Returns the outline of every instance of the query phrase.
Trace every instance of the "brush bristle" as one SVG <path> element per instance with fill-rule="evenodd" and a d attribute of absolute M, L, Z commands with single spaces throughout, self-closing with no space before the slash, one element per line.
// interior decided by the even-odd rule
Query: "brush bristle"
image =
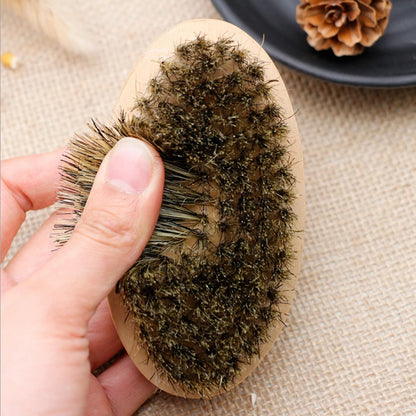
<path fill-rule="evenodd" d="M 105 155 L 122 137 L 129 136 L 148 141 L 157 149 L 165 164 L 166 178 L 162 208 L 153 236 L 142 255 L 118 283 L 117 287 L 136 330 L 137 342 L 147 353 L 160 375 L 187 392 L 195 392 L 203 397 L 230 388 L 243 367 L 259 355 L 261 346 L 268 341 L 268 332 L 276 320 L 284 321 L 278 306 L 285 300 L 281 284 L 292 276 L 289 269 L 292 256 L 294 182 L 287 142 L 287 130 L 282 114 L 271 93 L 275 81 L 264 79 L 264 65 L 228 38 L 222 38 L 214 43 L 199 35 L 194 41 L 180 44 L 171 58 L 160 63 L 160 72 L 149 84 L 147 94 L 137 99 L 133 115 L 123 115 L 110 127 L 93 122 L 90 133 L 76 138 L 71 142 L 62 168 L 63 183 L 60 195 L 61 204 L 73 210 L 71 222 L 57 225 L 59 243 L 63 244 L 69 237 L 84 207 L 96 173 Z"/>

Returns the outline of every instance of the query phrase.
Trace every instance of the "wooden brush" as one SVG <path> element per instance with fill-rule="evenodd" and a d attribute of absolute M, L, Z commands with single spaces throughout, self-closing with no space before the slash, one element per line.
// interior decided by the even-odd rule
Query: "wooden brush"
<path fill-rule="evenodd" d="M 118 283 L 108 298 L 116 328 L 127 352 L 142 373 L 158 387 L 172 394 L 188 397 L 210 397 L 230 389 L 241 381 L 254 369 L 269 350 L 285 324 L 301 265 L 302 240 L 304 225 L 304 184 L 301 146 L 295 119 L 288 95 L 277 69 L 262 47 L 240 29 L 225 22 L 213 20 L 195 20 L 185 22 L 169 30 L 153 43 L 141 57 L 122 90 L 115 112 L 115 121 L 111 126 L 93 122 L 88 133 L 71 140 L 62 168 L 63 183 L 60 194 L 61 205 L 72 210 L 71 221 L 57 225 L 58 243 L 65 244 L 81 214 L 100 163 L 111 148 L 124 136 L 145 140 L 157 149 L 165 165 L 166 179 L 161 213 L 153 235 L 142 255 Z"/>

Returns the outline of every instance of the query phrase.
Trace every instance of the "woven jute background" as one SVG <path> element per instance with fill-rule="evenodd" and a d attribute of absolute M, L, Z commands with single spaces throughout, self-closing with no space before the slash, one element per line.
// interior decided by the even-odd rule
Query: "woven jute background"
<path fill-rule="evenodd" d="M 231 392 L 209 401 L 181 399 L 162 393 L 149 400 L 137 414 L 149 416 L 194 415 L 408 415 L 416 415 L 416 96 L 416 89 L 374 90 L 344 87 L 309 78 L 277 64 L 291 95 L 303 141 L 306 182 L 307 218 L 303 268 L 288 325 L 264 361 L 247 380 Z M 1 108 L 2 159 L 47 151 L 63 146 L 75 132 L 82 132 L 91 117 L 108 118 L 125 80 L 140 54 L 152 40 L 172 25 L 191 18 L 220 18 L 209 0 L 85 1 L 73 1 L 82 24 L 88 27 L 95 42 L 95 53 L 86 58 L 71 55 L 7 11 L 1 13 L 1 51 L 10 50 L 21 58 L 21 65 L 16 71 L 2 70 Z M 25 242 L 49 213 L 45 211 L 31 213 L 16 239 L 9 257 Z M 255 405 L 251 402 L 252 392 L 258 397 Z"/>

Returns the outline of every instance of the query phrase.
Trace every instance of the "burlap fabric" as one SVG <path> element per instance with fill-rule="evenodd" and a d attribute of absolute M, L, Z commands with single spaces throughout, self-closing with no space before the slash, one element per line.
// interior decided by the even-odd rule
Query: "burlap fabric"
<path fill-rule="evenodd" d="M 416 415 L 416 89 L 372 90 L 344 87 L 309 78 L 278 65 L 291 95 L 303 141 L 307 196 L 307 221 L 303 269 L 288 326 L 264 361 L 247 380 L 230 393 L 209 401 L 180 399 L 163 393 L 154 397 L 139 411 L 139 415 L 268 415 Z M 220 18 L 209 0 L 165 0 L 129 1 L 74 1 L 96 41 L 96 54 L 87 59 L 73 56 L 35 32 L 11 13 L 3 11 L 1 19 L 1 51 L 10 50 L 21 58 L 22 66 L 16 71 L 2 70 L 1 112 L 2 157 L 6 158 L 51 150 L 64 145 L 75 131 L 82 131 L 90 117 L 106 118 L 110 115 L 123 83 L 140 54 L 153 39 L 170 26 L 188 18 Z M 30 215 L 12 247 L 12 254 L 22 245 L 47 215 L 45 211 Z M 258 397 L 253 407 L 251 399 L 252 392 Z"/>

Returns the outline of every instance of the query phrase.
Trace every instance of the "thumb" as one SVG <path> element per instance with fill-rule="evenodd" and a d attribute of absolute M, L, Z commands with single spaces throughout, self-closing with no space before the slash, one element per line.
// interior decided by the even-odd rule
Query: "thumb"
<path fill-rule="evenodd" d="M 65 316 L 70 311 L 83 320 L 89 320 L 101 301 L 106 297 L 116 283 L 140 256 L 152 233 L 158 217 L 162 199 L 164 176 L 163 162 L 155 150 L 143 141 L 132 138 L 123 138 L 105 157 L 96 176 L 91 192 L 81 217 L 69 241 L 31 280 L 45 289 L 55 305 Z"/>

